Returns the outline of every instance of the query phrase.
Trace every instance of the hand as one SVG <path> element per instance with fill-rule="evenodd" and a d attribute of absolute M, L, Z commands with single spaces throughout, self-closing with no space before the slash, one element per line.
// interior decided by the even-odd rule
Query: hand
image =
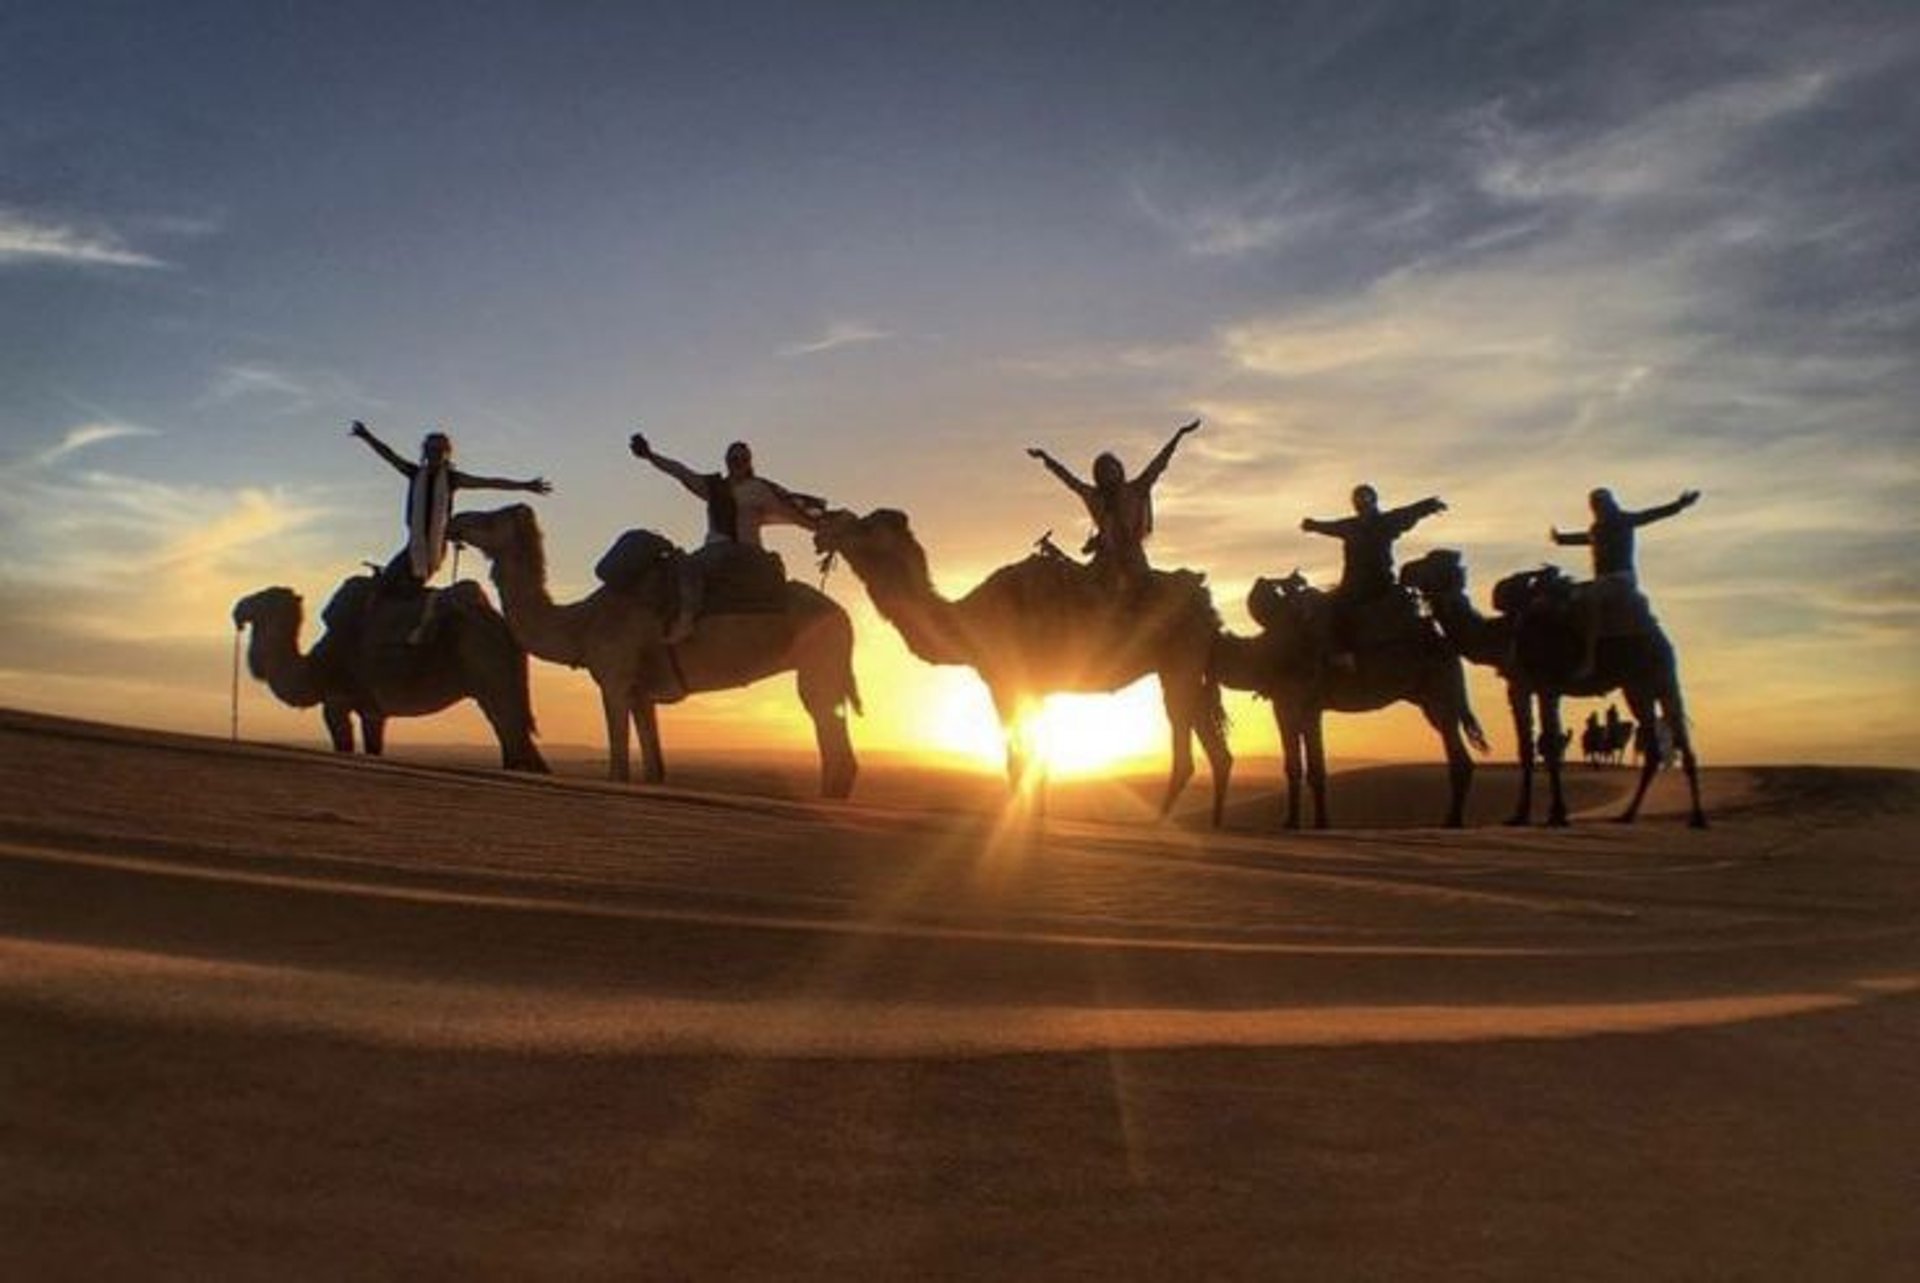
<path fill-rule="evenodd" d="M 1562 536 L 1556 527 L 1549 526 L 1549 541 L 1557 544 Z"/>
<path fill-rule="evenodd" d="M 1176 436 L 1184 436 L 1198 430 L 1201 426 L 1202 420 L 1196 419 L 1183 426 L 1177 430 Z"/>
<path fill-rule="evenodd" d="M 1047 453 L 1044 449 L 1037 447 L 1029 447 L 1026 452 L 1029 457 L 1038 460 L 1044 461 L 1047 457 Z"/>
<path fill-rule="evenodd" d="M 1436 513 L 1445 512 L 1449 510 L 1448 504 L 1443 500 L 1436 498 L 1434 502 L 1434 509 Z"/>
<path fill-rule="evenodd" d="M 651 447 L 643 434 L 636 432 L 630 436 L 629 443 L 630 452 L 637 458 L 648 459 L 652 457 Z"/>
<path fill-rule="evenodd" d="M 350 430 L 350 436 L 364 440 L 371 439 L 371 434 L 364 422 L 356 420 L 352 424 Z"/>
<path fill-rule="evenodd" d="M 1696 503 L 1702 495 L 1698 490 L 1687 490 L 1682 492 L 1680 499 L 1681 506 L 1685 507 L 1689 507 Z"/>
<path fill-rule="evenodd" d="M 1300 524 L 1301 532 L 1312 532 L 1312 518 L 1303 518 Z"/>
<path fill-rule="evenodd" d="M 526 489 L 533 493 L 544 495 L 550 494 L 553 488 L 550 482 L 543 477 L 536 477 L 527 483 Z"/>

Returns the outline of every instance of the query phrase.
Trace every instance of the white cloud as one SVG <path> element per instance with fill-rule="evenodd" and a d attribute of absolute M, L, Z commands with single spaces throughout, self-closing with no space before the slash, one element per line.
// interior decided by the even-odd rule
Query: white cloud
<path fill-rule="evenodd" d="M 150 269 L 170 266 L 165 261 L 130 247 L 117 235 L 105 230 L 86 230 L 69 224 L 41 221 L 15 211 L 0 210 L 0 266 L 12 263 L 55 263 L 82 266 L 128 267 Z"/>
<path fill-rule="evenodd" d="M 860 322 L 833 322 L 822 335 L 781 345 L 776 354 L 786 359 L 823 353 L 850 346 L 884 341 L 893 337 L 891 332 Z"/>
<path fill-rule="evenodd" d="M 90 446 L 117 439 L 160 435 L 156 430 L 136 425 L 116 422 L 94 422 L 70 428 L 56 444 L 31 457 L 31 463 L 41 466 L 49 465 Z"/>

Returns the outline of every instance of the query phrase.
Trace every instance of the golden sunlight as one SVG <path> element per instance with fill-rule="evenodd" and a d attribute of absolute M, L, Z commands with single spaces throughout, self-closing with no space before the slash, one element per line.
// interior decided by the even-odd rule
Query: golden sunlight
<path fill-rule="evenodd" d="M 1096 775 L 1124 762 L 1150 757 L 1163 747 L 1166 730 L 1157 681 L 1144 680 L 1116 694 L 1058 694 L 1047 697 L 1026 727 L 1039 760 L 1056 776 Z M 935 701 L 926 736 L 934 752 L 998 767 L 1004 763 L 1003 735 L 993 705 L 984 688 L 969 675 L 955 673 Z"/>

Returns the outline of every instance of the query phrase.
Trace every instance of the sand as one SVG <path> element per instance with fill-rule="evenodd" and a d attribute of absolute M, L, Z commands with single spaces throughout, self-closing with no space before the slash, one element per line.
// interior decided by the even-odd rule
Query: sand
<path fill-rule="evenodd" d="M 1359 771 L 1335 782 L 1340 832 L 1278 836 L 1270 781 L 1249 770 L 1221 835 L 1198 824 L 1199 790 L 1173 824 L 1146 820 L 1153 781 L 1061 786 L 1043 822 L 1003 810 L 993 781 L 875 763 L 850 806 L 806 800 L 804 763 L 693 762 L 667 790 L 248 746 L 0 712 L 0 1275 L 8 1278 L 1053 1277 L 1898 1278 L 1920 1259 L 1920 775 L 1892 770 L 1764 768 L 1709 771 L 1710 832 L 1686 829 L 1678 779 L 1662 779 L 1640 826 L 1604 823 L 1629 775 L 1578 771 L 1573 830 L 1406 827 L 1442 810 L 1442 782 L 1428 766 Z M 1483 770 L 1474 815 L 1504 813 L 1512 775 Z"/>

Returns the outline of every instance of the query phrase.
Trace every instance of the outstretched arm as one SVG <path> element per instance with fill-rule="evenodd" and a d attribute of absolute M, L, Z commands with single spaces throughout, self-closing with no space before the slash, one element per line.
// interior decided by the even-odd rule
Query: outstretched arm
<path fill-rule="evenodd" d="M 1550 539 L 1554 544 L 1562 546 L 1579 546 L 1590 545 L 1592 541 L 1590 534 L 1585 531 L 1562 532 L 1556 527 L 1550 527 Z"/>
<path fill-rule="evenodd" d="M 1201 425 L 1201 420 L 1195 420 L 1178 429 L 1168 441 L 1143 470 L 1137 480 L 1147 487 L 1151 487 L 1164 472 L 1171 461 L 1178 445 L 1185 436 L 1199 429 Z"/>
<path fill-rule="evenodd" d="M 1436 496 L 1427 498 L 1391 511 L 1386 515 L 1396 533 L 1405 533 L 1426 517 L 1446 511 L 1447 505 Z"/>
<path fill-rule="evenodd" d="M 636 432 L 630 437 L 629 446 L 632 453 L 678 481 L 695 496 L 704 500 L 708 497 L 705 478 L 677 460 L 661 455 L 653 450 L 644 435 Z"/>
<path fill-rule="evenodd" d="M 1670 517 L 1675 515 L 1696 503 L 1700 496 L 1700 492 L 1693 490 L 1684 491 L 1674 502 L 1627 514 L 1632 524 L 1638 526 Z"/>
<path fill-rule="evenodd" d="M 485 489 L 528 492 L 544 495 L 552 491 L 551 483 L 541 476 L 527 481 L 472 475 L 457 471 L 452 475 L 457 489 Z"/>
<path fill-rule="evenodd" d="M 1304 532 L 1339 538 L 1344 537 L 1352 524 L 1352 518 L 1347 518 L 1325 521 L 1309 517 L 1302 520 L 1300 528 Z"/>
<path fill-rule="evenodd" d="M 1085 501 L 1094 493 L 1094 487 L 1078 478 L 1043 449 L 1038 447 L 1032 447 L 1027 450 L 1028 455 L 1042 462 L 1045 467 L 1066 486 Z"/>
<path fill-rule="evenodd" d="M 350 429 L 350 435 L 362 441 L 393 468 L 410 478 L 417 473 L 419 466 L 407 460 L 374 435 L 363 422 L 355 420 Z"/>
<path fill-rule="evenodd" d="M 767 520 L 798 526 L 809 531 L 817 530 L 827 508 L 826 500 L 815 496 L 793 492 L 774 482 L 765 481 L 776 502 L 766 513 Z"/>

